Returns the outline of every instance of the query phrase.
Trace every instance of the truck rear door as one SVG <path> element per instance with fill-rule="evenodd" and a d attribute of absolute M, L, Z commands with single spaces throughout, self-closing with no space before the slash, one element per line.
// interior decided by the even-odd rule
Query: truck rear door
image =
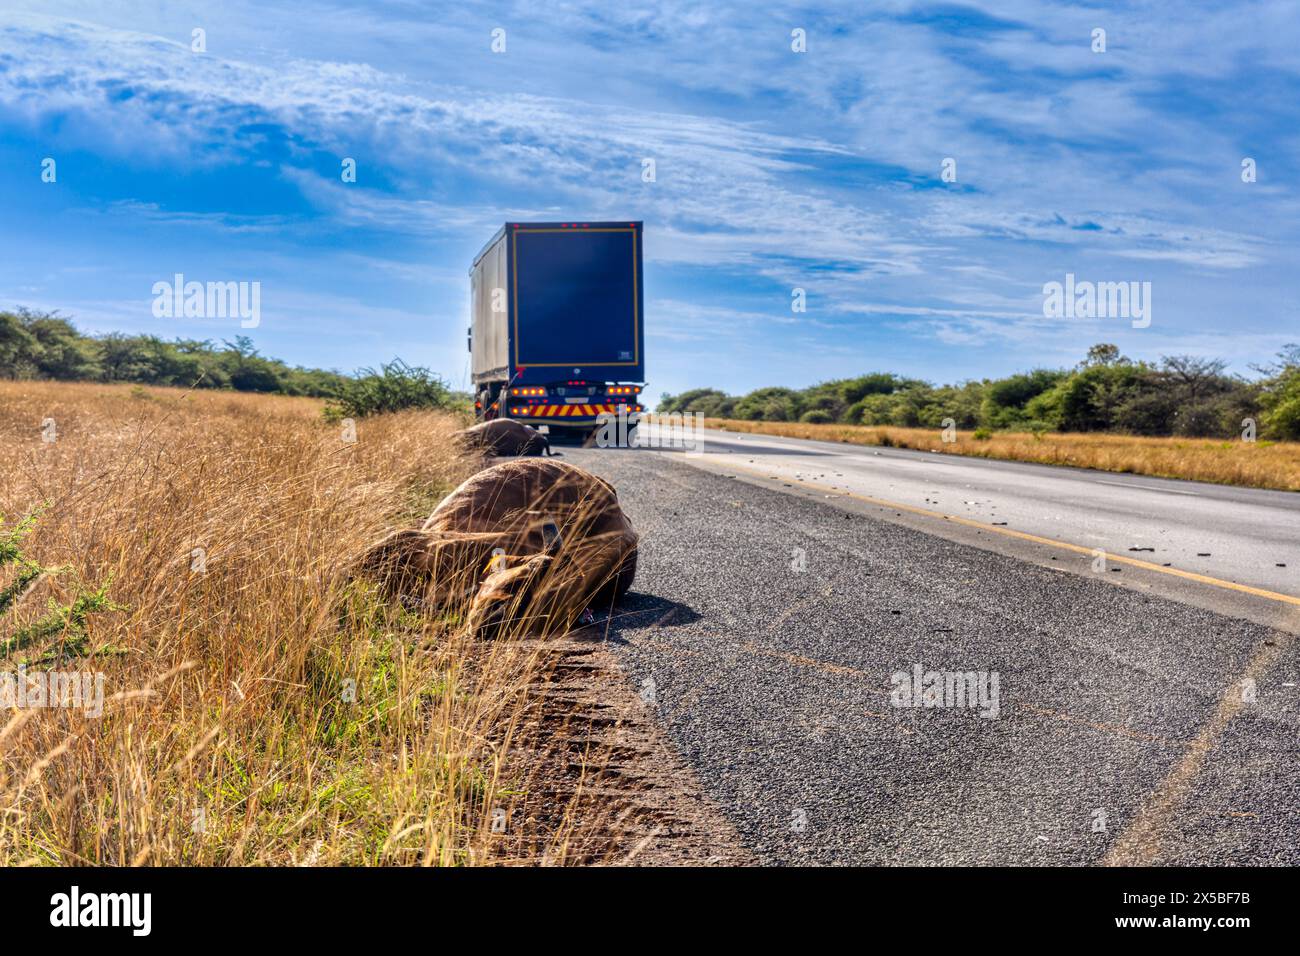
<path fill-rule="evenodd" d="M 636 381 L 642 377 L 642 307 L 640 223 L 599 224 L 586 225 L 539 224 L 519 225 L 511 230 L 513 364 L 527 372 L 519 381 L 538 381 L 579 375 L 589 380 Z"/>

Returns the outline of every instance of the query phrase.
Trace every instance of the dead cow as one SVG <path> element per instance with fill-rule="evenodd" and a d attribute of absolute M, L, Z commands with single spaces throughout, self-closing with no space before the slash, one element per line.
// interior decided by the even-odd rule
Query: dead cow
<path fill-rule="evenodd" d="M 434 612 L 463 612 L 475 633 L 490 637 L 503 630 L 536 634 L 562 633 L 590 609 L 609 609 L 629 589 L 635 573 L 638 537 L 608 482 L 575 466 L 547 458 L 502 462 L 471 477 L 443 500 L 421 528 L 395 532 L 372 547 L 361 560 L 361 571 L 381 584 L 387 593 Z"/>
<path fill-rule="evenodd" d="M 492 455 L 504 457 L 550 454 L 550 445 L 547 437 L 532 427 L 508 418 L 503 418 L 484 422 L 459 432 L 457 436 L 466 447 L 483 449 Z"/>

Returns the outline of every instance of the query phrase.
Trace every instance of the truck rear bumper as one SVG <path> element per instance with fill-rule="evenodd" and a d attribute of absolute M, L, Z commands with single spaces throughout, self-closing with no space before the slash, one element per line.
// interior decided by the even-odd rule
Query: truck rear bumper
<path fill-rule="evenodd" d="M 515 405 L 508 406 L 509 418 L 530 423 L 537 422 L 560 425 L 567 424 L 596 424 L 602 415 L 616 417 L 620 415 L 620 408 L 629 418 L 634 419 L 643 413 L 638 407 L 615 403 L 599 404 L 555 404 L 519 406 Z"/>
<path fill-rule="evenodd" d="M 511 419 L 534 427 L 547 426 L 551 431 L 567 429 L 577 430 L 588 429 L 595 429 L 601 425 L 600 419 L 596 417 L 536 417 L 521 415 L 512 415 Z M 639 414 L 628 415 L 628 428 L 635 427 L 639 420 Z"/>
<path fill-rule="evenodd" d="M 520 413 L 530 417 L 542 419 L 588 418 L 594 421 L 600 414 L 610 414 L 617 415 L 619 406 L 611 404 L 550 404 L 527 406 Z"/>

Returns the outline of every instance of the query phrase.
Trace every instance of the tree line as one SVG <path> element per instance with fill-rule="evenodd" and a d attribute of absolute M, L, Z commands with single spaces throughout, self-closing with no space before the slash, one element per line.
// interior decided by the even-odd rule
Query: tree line
<path fill-rule="evenodd" d="M 352 379 L 338 372 L 289 366 L 282 361 L 260 355 L 250 339 L 241 335 L 217 345 L 211 341 L 178 338 L 168 341 L 156 336 L 113 333 L 102 335 L 82 335 L 68 319 L 56 314 L 19 308 L 13 311 L 0 311 L 0 378 L 135 383 L 144 385 L 211 388 L 333 398 L 339 396 Z"/>
<path fill-rule="evenodd" d="M 1183 355 L 1166 356 L 1153 364 L 1124 357 L 1117 346 L 1103 343 L 1093 346 L 1079 365 L 1069 369 L 1038 369 L 1005 377 L 939 386 L 885 372 L 829 381 L 803 389 L 764 387 L 737 397 L 709 387 L 662 397 L 659 412 L 700 412 L 710 417 L 755 420 L 942 428 L 950 418 L 958 428 L 1042 432 L 1111 432 L 1146 436 L 1235 437 L 1243 433 L 1245 419 L 1254 422 L 1260 437 L 1282 440 L 1300 440 L 1300 345 L 1286 345 L 1272 364 L 1252 367 L 1255 379 L 1225 373 L 1226 361 Z"/>

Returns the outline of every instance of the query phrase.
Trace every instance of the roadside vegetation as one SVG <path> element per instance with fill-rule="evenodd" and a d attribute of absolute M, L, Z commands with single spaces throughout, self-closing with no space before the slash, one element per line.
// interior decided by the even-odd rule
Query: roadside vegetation
<path fill-rule="evenodd" d="M 375 369 L 362 369 L 351 375 L 326 370 L 295 367 L 260 354 L 249 337 L 237 336 L 218 345 L 206 340 L 175 339 L 168 341 L 155 336 L 112 333 L 96 336 L 81 334 L 70 320 L 56 314 L 21 309 L 0 312 L 0 380 L 33 381 L 54 380 L 237 391 L 333 399 L 327 408 L 333 417 L 353 417 L 408 408 L 469 408 L 470 396 L 455 391 L 428 369 L 410 366 L 399 359 Z"/>
<path fill-rule="evenodd" d="M 345 380 L 325 407 L 326 418 L 332 420 L 413 409 L 468 410 L 468 398 L 451 391 L 441 378 L 426 368 L 410 366 L 399 360 L 385 364 L 378 370 L 368 368 L 358 371 L 354 377 Z"/>
<path fill-rule="evenodd" d="M 246 335 L 218 345 L 206 340 L 175 339 L 170 341 L 154 336 L 113 333 L 96 336 L 81 334 L 70 320 L 57 314 L 20 309 L 0 312 L 0 379 L 79 381 L 222 389 L 322 397 L 335 396 L 348 377 L 332 371 L 291 367 L 278 360 L 261 356 Z"/>
<path fill-rule="evenodd" d="M 1099 344 L 1073 369 L 1040 369 L 1003 378 L 940 386 L 883 372 L 828 382 L 803 390 L 769 387 L 736 397 L 709 387 L 663 397 L 658 412 L 703 413 L 712 427 L 765 434 L 1071 466 L 1191 480 L 1300 491 L 1300 346 L 1287 346 L 1272 364 L 1256 368 L 1254 380 L 1225 374 L 1223 361 L 1172 355 L 1155 364 L 1130 361 L 1113 345 Z"/>
<path fill-rule="evenodd" d="M 417 522 L 478 464 L 456 452 L 452 434 L 464 421 L 446 411 L 418 409 L 367 416 L 352 431 L 324 421 L 320 400 L 217 391 L 23 381 L 0 386 L 0 680 L 51 670 L 104 675 L 102 714 L 78 707 L 27 706 L 0 711 L 0 865 L 467 864 L 579 859 L 586 843 L 574 820 L 599 830 L 599 813 L 566 811 L 566 798 L 538 805 L 516 754 L 542 750 L 531 728 L 532 689 L 547 679 L 547 659 L 526 640 L 472 641 L 455 615 L 417 614 L 386 601 L 349 572 L 358 554 L 387 532 Z M 493 826 L 499 811 L 510 814 L 510 827 Z"/>
<path fill-rule="evenodd" d="M 1073 369 L 1038 369 L 1007 377 L 940 386 L 883 372 L 827 382 L 802 390 L 768 386 L 738 397 L 708 387 L 663 397 L 658 412 L 698 412 L 713 418 L 751 422 L 853 425 L 938 430 L 950 424 L 957 429 L 1020 433 L 1104 433 L 1147 437 L 1240 438 L 1252 420 L 1256 437 L 1281 441 L 1300 441 L 1300 345 L 1288 346 L 1273 364 L 1255 369 L 1256 379 L 1226 375 L 1224 361 L 1186 356 L 1168 356 L 1156 364 L 1131 361 L 1115 345 L 1099 344 Z"/>

